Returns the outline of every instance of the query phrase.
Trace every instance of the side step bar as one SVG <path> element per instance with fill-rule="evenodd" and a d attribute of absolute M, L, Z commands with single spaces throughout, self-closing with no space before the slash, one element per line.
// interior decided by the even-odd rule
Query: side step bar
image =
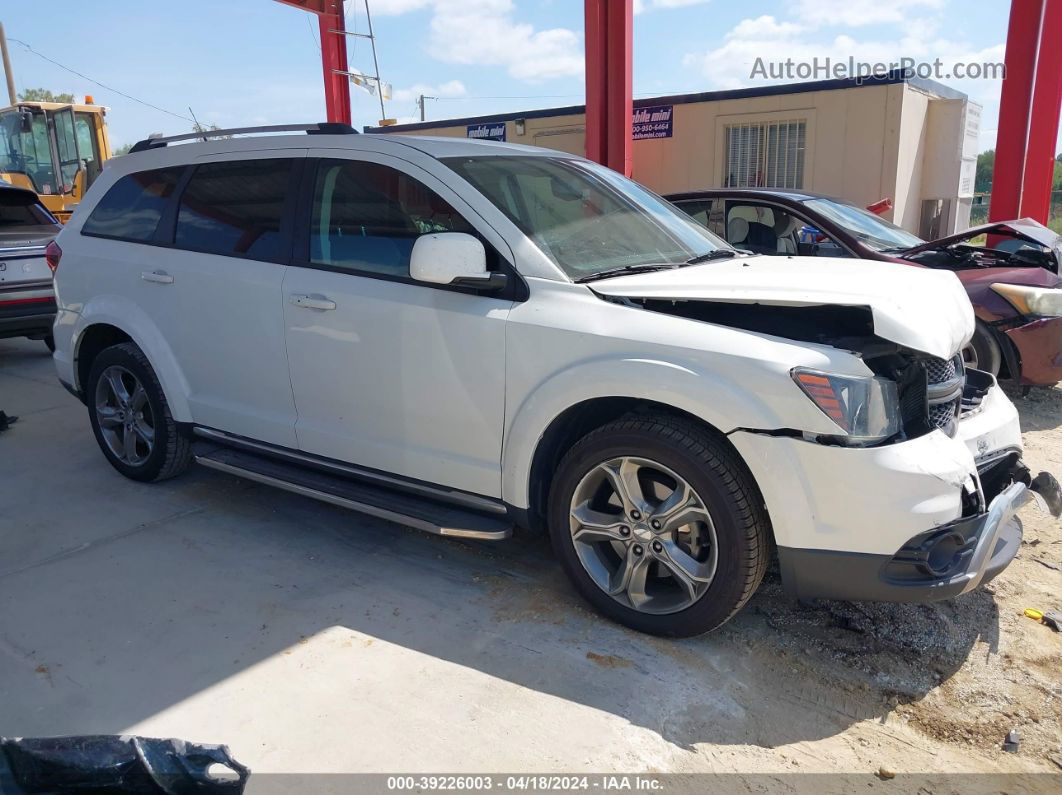
<path fill-rule="evenodd" d="M 256 454 L 210 444 L 197 443 L 195 447 L 195 461 L 204 466 L 400 524 L 438 535 L 483 540 L 503 540 L 512 536 L 513 526 L 507 518 L 465 509 L 440 502 L 294 465 Z"/>

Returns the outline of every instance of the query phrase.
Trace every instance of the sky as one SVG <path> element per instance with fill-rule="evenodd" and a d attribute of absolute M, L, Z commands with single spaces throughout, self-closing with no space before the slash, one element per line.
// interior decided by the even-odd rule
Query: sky
<path fill-rule="evenodd" d="M 316 121 L 325 118 L 317 22 L 310 14 L 271 0 L 192 0 L 157 4 L 131 0 L 57 1 L 46 14 L 42 5 L 7 1 L 0 8 L 9 41 L 17 89 L 39 87 L 91 96 L 106 107 L 112 146 L 132 143 L 154 132 L 174 134 L 190 130 L 190 107 L 201 123 L 224 127 Z M 757 59 L 855 58 L 871 61 L 924 60 L 1002 62 L 1010 2 L 1002 0 L 635 0 L 634 45 L 634 91 L 636 97 L 703 91 L 790 81 L 750 77 Z M 415 120 L 417 94 L 439 97 L 425 103 L 429 120 L 583 103 L 583 3 L 578 0 L 369 0 L 382 78 L 395 87 L 386 115 L 405 121 Z M 995 146 L 1000 79 L 941 79 L 984 106 L 980 150 Z M 380 117 L 377 98 L 351 86 L 354 125 L 375 124 Z M 373 69 L 368 40 L 349 37 L 349 66 L 371 74 Z M 347 30 L 367 31 L 363 0 L 347 0 Z M 44 59 L 53 59 L 84 76 L 73 74 Z"/>

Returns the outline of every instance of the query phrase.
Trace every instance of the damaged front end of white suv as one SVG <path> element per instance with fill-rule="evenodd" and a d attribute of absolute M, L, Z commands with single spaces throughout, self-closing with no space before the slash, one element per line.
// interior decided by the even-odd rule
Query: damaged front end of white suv
<path fill-rule="evenodd" d="M 726 434 L 752 472 L 763 495 L 775 535 L 784 586 L 795 596 L 900 601 L 929 601 L 962 594 L 992 579 L 1010 563 L 1020 547 L 1023 531 L 1015 512 L 1031 499 L 1056 517 L 1062 514 L 1062 493 L 1052 474 L 1032 474 L 1022 461 L 1022 443 L 1016 409 L 989 373 L 964 369 L 960 350 L 973 331 L 973 313 L 955 276 L 883 265 L 797 258 L 741 257 L 707 266 L 621 277 L 592 285 L 605 301 L 850 353 L 843 373 L 797 366 L 790 370 L 792 384 L 832 422 L 834 434 L 798 427 L 735 428 Z"/>

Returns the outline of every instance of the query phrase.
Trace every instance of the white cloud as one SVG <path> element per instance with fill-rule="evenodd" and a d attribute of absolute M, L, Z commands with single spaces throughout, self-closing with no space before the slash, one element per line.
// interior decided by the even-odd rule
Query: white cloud
<path fill-rule="evenodd" d="M 909 22 L 912 12 L 927 10 L 937 11 L 944 6 L 946 0 L 794 0 L 793 16 L 812 26 L 827 25 L 854 27 L 876 24 Z"/>
<path fill-rule="evenodd" d="M 640 14 L 651 9 L 669 9 L 704 4 L 711 0 L 634 0 L 634 14 Z"/>
<path fill-rule="evenodd" d="M 515 79 L 534 82 L 550 78 L 583 75 L 582 35 L 568 28 L 536 30 L 533 24 L 518 21 L 513 0 L 374 0 L 372 6 L 373 14 L 397 15 L 424 8 L 432 8 L 428 46 L 429 53 L 442 62 L 502 67 Z M 656 5 L 683 5 L 707 0 L 649 0 Z M 351 6 L 351 13 L 358 13 L 356 4 Z"/>
<path fill-rule="evenodd" d="M 897 65 L 905 58 L 930 63 L 939 58 L 942 74 L 931 78 L 959 90 L 984 107 L 982 146 L 991 145 L 991 127 L 995 127 L 1001 81 L 995 78 L 959 79 L 946 76 L 955 73 L 955 64 L 1002 63 L 1004 50 L 1003 43 L 978 50 L 961 39 L 951 39 L 938 34 L 938 28 L 931 19 L 919 24 L 883 25 L 867 37 L 853 31 L 838 34 L 830 31 L 820 16 L 810 13 L 783 20 L 769 15 L 742 20 L 725 35 L 721 45 L 704 51 L 685 54 L 683 64 L 699 70 L 712 85 L 723 89 L 770 83 L 786 83 L 812 79 L 824 79 L 835 76 L 826 72 L 782 74 L 776 70 L 769 78 L 750 74 L 760 58 L 767 69 L 791 59 L 793 64 L 818 62 L 825 69 L 827 56 L 832 63 L 845 62 L 851 57 L 856 63 Z M 862 0 L 818 1 L 815 5 L 839 7 L 852 6 L 856 11 L 867 6 Z M 939 0 L 893 0 L 909 9 L 917 5 L 927 8 L 939 5 Z M 877 20 L 886 19 L 879 13 Z"/>
<path fill-rule="evenodd" d="M 373 16 L 387 16 L 404 14 L 430 5 L 431 0 L 373 0 L 370 9 Z M 355 0 L 346 11 L 347 15 L 364 13 L 364 6 L 361 0 Z"/>
<path fill-rule="evenodd" d="M 452 98 L 464 96 L 467 92 L 466 88 L 460 80 L 451 80 L 441 84 L 433 85 L 418 83 L 408 88 L 399 89 L 394 92 L 393 101 L 400 103 L 414 101 L 418 99 L 420 95 L 439 98 Z"/>
<path fill-rule="evenodd" d="M 486 66 L 501 66 L 515 79 L 532 82 L 555 77 L 582 75 L 584 66 L 581 35 L 567 28 L 536 30 L 533 25 L 516 21 L 512 0 L 434 0 L 434 14 L 430 24 L 429 51 L 435 58 L 445 62 Z"/>

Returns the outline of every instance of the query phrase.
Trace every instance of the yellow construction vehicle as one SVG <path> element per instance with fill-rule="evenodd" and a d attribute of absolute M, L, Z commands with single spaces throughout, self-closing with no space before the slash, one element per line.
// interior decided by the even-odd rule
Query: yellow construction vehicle
<path fill-rule="evenodd" d="M 93 104 L 92 97 L 86 95 L 84 104 L 25 101 L 0 109 L 0 178 L 18 186 L 34 190 L 44 205 L 63 223 L 67 221 L 86 190 L 100 173 L 110 153 L 105 120 L 105 107 Z"/>

